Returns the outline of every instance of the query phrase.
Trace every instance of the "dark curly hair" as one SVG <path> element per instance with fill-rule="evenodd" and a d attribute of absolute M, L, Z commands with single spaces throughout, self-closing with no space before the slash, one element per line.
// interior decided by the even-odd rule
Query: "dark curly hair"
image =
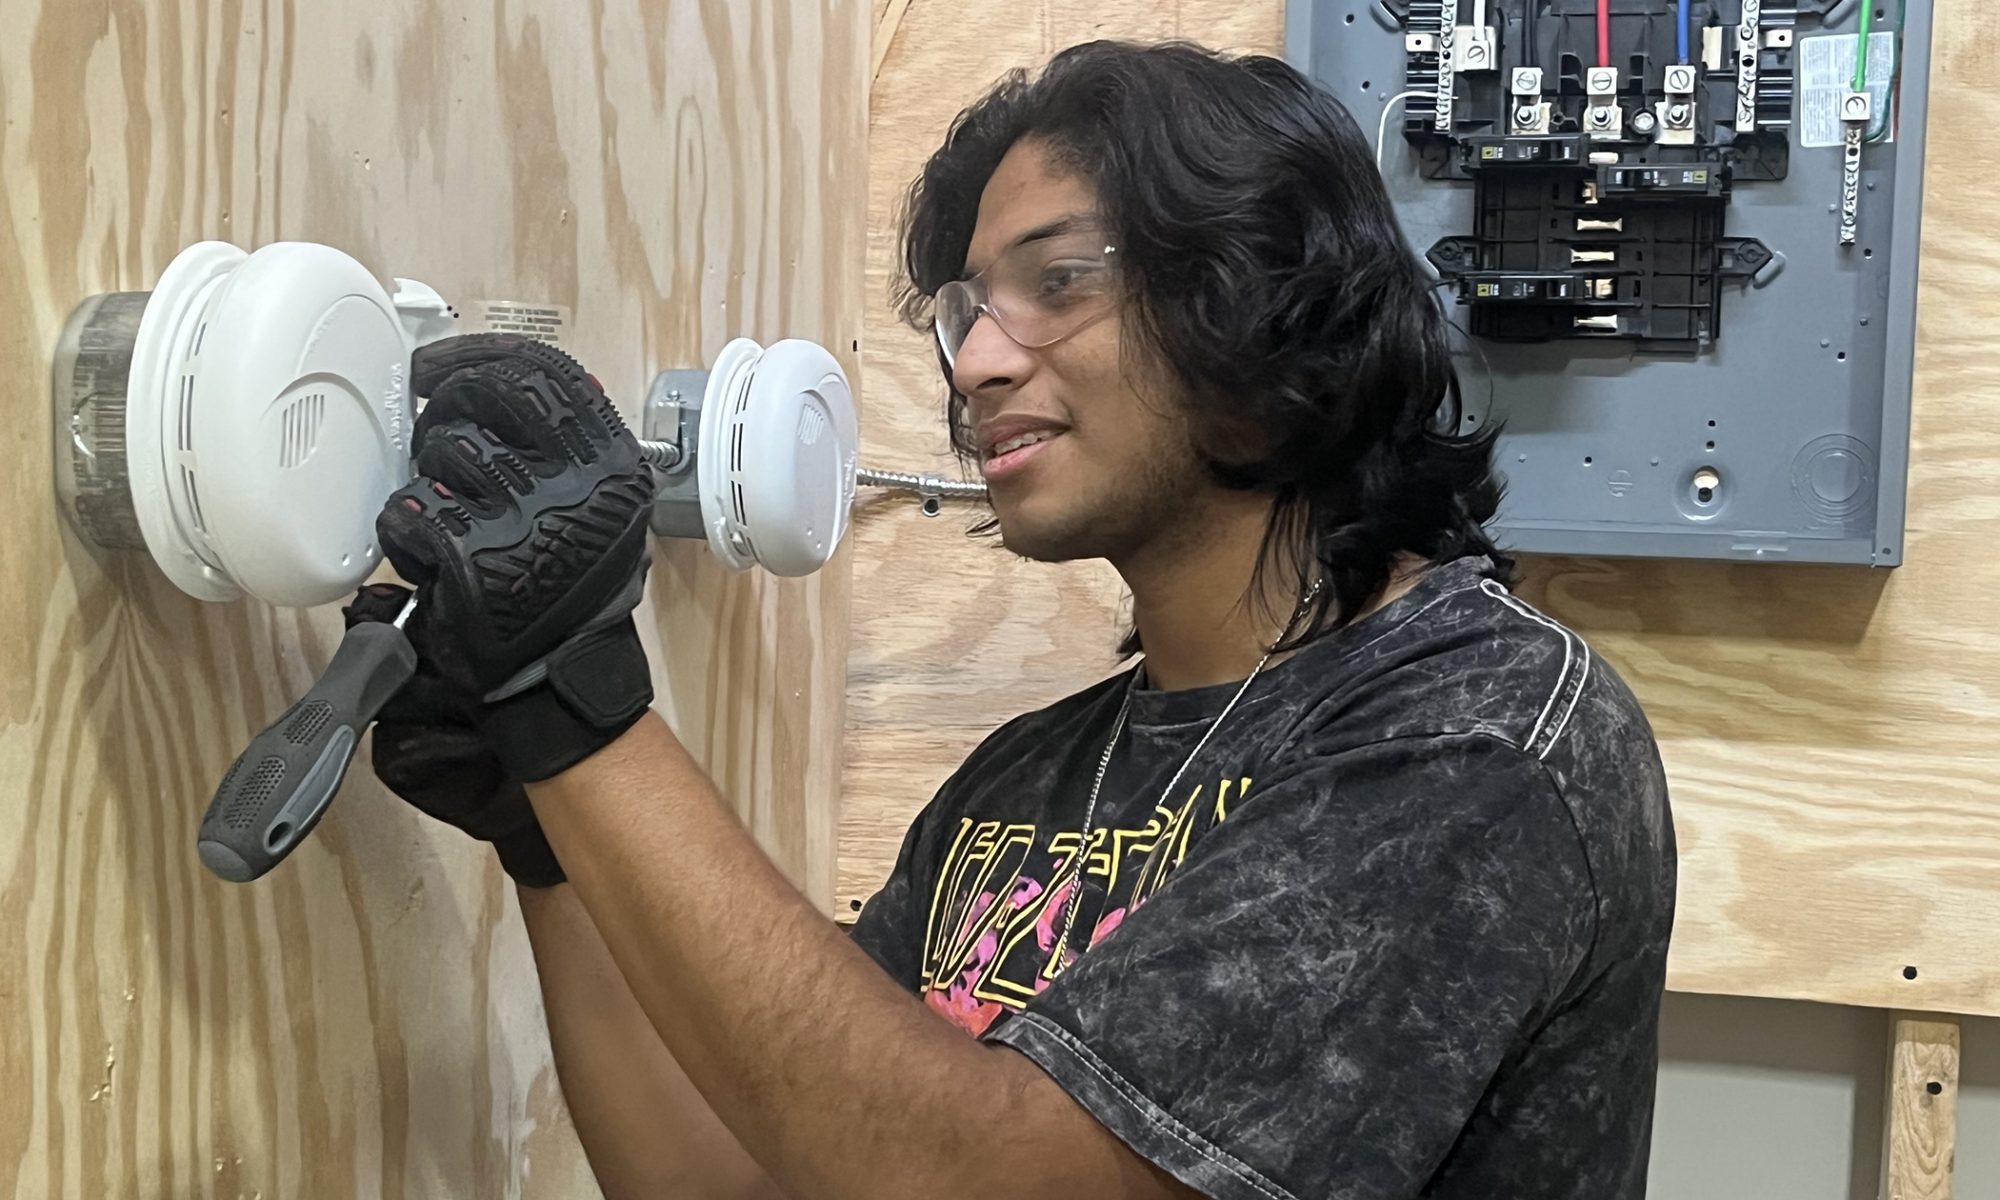
<path fill-rule="evenodd" d="M 936 289 L 961 274 L 983 188 L 1010 146 L 1032 138 L 1095 187 L 1103 219 L 1119 250 L 1127 326 L 1179 383 L 1200 454 L 1221 485 L 1274 495 L 1257 574 L 1282 566 L 1325 578 L 1313 610 L 1289 645 L 1350 619 L 1388 582 L 1399 552 L 1440 563 L 1467 554 L 1491 555 L 1505 574 L 1513 569 L 1483 528 L 1498 506 L 1502 486 L 1492 466 L 1493 428 L 1464 437 L 1445 321 L 1426 275 L 1402 235 L 1366 141 L 1345 108 L 1287 64 L 1266 56 L 1229 56 L 1184 43 L 1149 45 L 1099 41 L 1062 51 L 1038 73 L 1012 72 L 960 115 L 906 196 L 899 308 L 905 322 L 929 332 Z M 975 449 L 947 368 L 947 414 L 955 450 L 968 459 Z"/>

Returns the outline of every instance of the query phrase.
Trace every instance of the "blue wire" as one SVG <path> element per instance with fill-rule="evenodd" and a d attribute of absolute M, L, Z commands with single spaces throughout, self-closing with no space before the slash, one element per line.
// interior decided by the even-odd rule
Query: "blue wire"
<path fill-rule="evenodd" d="M 1690 18 L 1691 0 L 1677 0 L 1677 37 L 1678 63 L 1684 65 L 1690 63 Z"/>

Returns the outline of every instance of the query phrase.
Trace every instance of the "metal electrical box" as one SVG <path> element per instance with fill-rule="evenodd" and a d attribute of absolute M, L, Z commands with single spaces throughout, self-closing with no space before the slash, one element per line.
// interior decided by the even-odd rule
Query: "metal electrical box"
<path fill-rule="evenodd" d="M 1508 490 L 1494 530 L 1502 544 L 1523 552 L 1897 565 L 1902 557 L 1931 10 L 1926 0 L 1804 0 L 1782 9 L 1734 0 L 1293 0 L 1286 15 L 1289 58 L 1345 104 L 1365 131 L 1387 130 L 1379 160 L 1406 235 L 1438 277 L 1465 391 L 1464 429 L 1502 423 L 1496 453 Z M 1855 34 L 1870 29 L 1865 58 Z"/>

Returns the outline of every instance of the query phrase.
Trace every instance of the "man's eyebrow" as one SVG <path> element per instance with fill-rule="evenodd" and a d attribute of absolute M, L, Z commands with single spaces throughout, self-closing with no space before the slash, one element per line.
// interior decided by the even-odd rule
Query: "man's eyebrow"
<path fill-rule="evenodd" d="M 1082 213 L 1071 213 L 1036 226 L 1016 236 L 1002 249 L 1003 253 L 1023 245 L 1060 236 L 1088 227 L 1096 220 L 1092 214 Z M 978 273 L 968 267 L 961 272 L 960 281 L 969 279 Z"/>

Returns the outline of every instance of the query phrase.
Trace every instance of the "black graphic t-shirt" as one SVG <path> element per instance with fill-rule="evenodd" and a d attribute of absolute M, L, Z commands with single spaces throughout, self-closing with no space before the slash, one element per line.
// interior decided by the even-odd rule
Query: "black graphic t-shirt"
<path fill-rule="evenodd" d="M 1664 779 L 1652 732 L 1624 683 L 1573 633 L 1508 593 L 1482 558 L 1441 565 L 1396 601 L 1265 671 L 1167 795 L 1165 787 L 1237 686 L 1133 694 L 1127 734 L 1108 768 L 1087 853 L 1078 856 L 1078 830 L 1094 773 L 1131 679 L 1123 675 L 1003 726 L 974 752 L 912 825 L 891 878 L 862 912 L 853 936 L 888 972 L 971 1033 L 1025 1053 L 1133 1149 L 1208 1196 L 1226 1199 L 1641 1200 L 1657 1065 L 1657 1023 L 1674 899 L 1675 857 Z M 1083 894 L 1070 952 L 1054 962 L 1080 857 Z"/>

